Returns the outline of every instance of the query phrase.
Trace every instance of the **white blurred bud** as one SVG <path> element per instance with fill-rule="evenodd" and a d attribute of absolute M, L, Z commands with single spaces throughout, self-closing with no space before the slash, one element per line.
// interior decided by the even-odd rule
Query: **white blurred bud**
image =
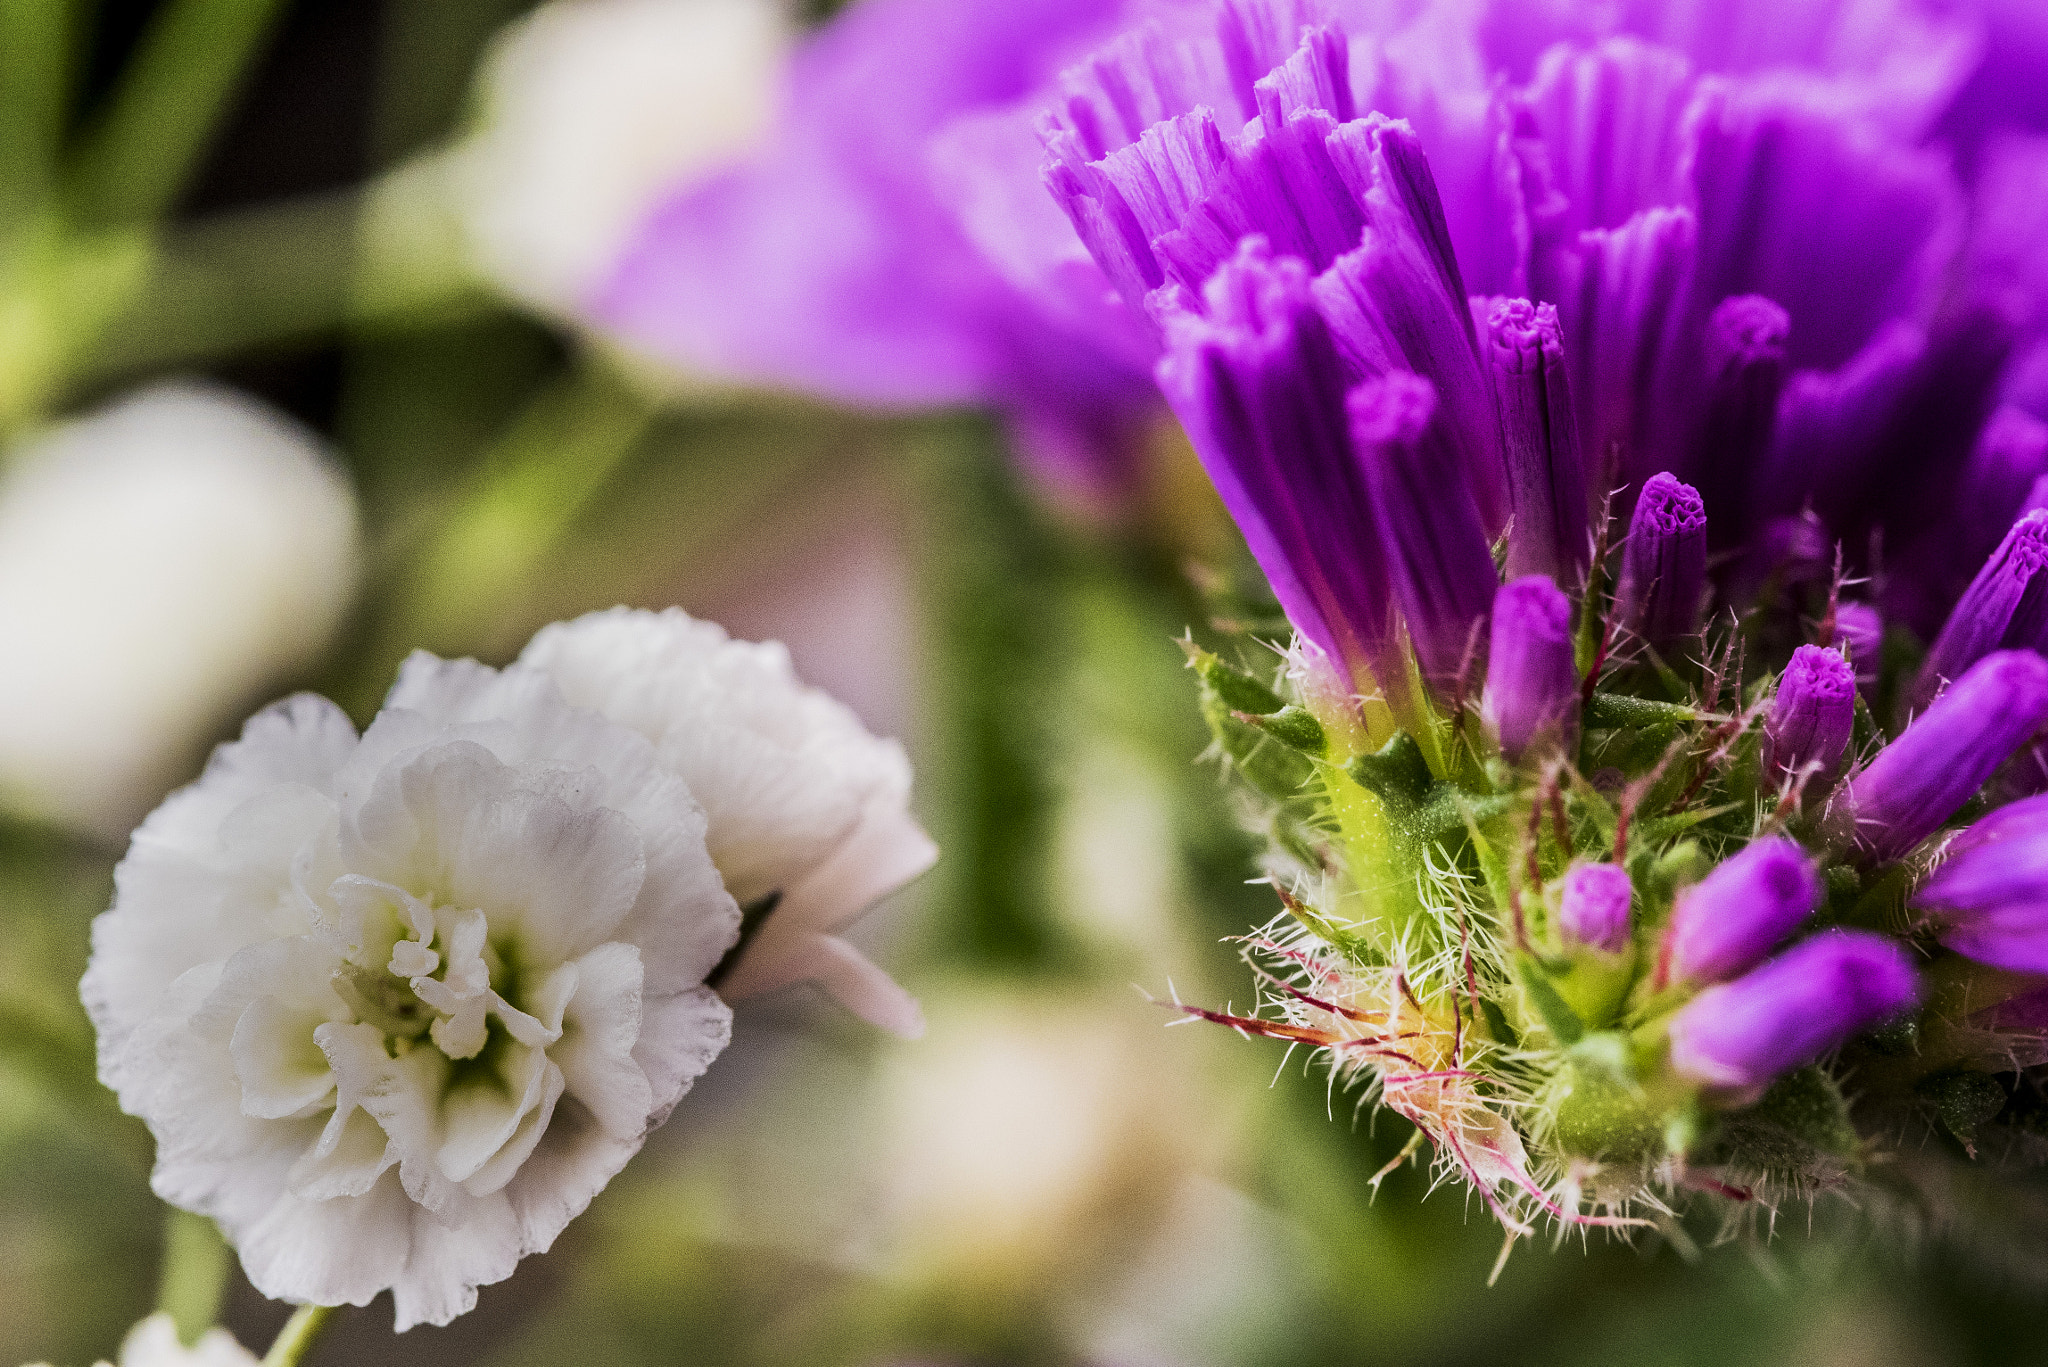
<path fill-rule="evenodd" d="M 224 719 L 245 707 L 253 695 L 311 661 L 327 643 L 351 597 L 358 565 L 358 532 L 353 491 L 311 433 L 253 399 L 214 387 L 178 382 L 153 387 L 34 438 L 9 456 L 0 491 L 0 801 L 61 824 L 117 840 L 178 780 Z"/>
<path fill-rule="evenodd" d="M 633 227 L 662 195 L 739 158 L 765 132 L 774 109 L 783 56 L 790 41 L 790 21 L 775 0 L 555 0 L 502 34 L 483 71 L 485 125 L 466 152 L 466 212 L 482 268 L 507 293 L 552 312 L 574 313 L 584 294 L 601 277 Z"/>
<path fill-rule="evenodd" d="M 180 1342 L 172 1317 L 160 1312 L 140 1321 L 124 1339 L 119 1356 L 119 1367 L 258 1367 L 258 1358 L 223 1329 L 209 1327 L 190 1348 Z M 103 1361 L 96 1367 L 112 1367 Z"/>

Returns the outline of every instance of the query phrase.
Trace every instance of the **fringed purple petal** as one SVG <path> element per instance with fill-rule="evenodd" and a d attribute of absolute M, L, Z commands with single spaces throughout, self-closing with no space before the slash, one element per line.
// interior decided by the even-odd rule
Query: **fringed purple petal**
<path fill-rule="evenodd" d="M 1350 393 L 1347 404 L 1354 447 L 1372 496 L 1392 583 L 1423 677 L 1444 697 L 1456 696 L 1479 678 L 1486 644 L 1485 628 L 1498 581 L 1476 503 L 1443 446 L 1434 389 L 1425 378 L 1397 371 L 1365 383 Z"/>
<path fill-rule="evenodd" d="M 1186 311 L 1166 315 L 1167 351 L 1157 370 L 1161 386 L 1294 626 L 1364 687 L 1368 673 L 1383 688 L 1397 688 L 1403 676 L 1392 617 L 1394 598 L 1366 474 L 1352 455 L 1344 399 L 1348 381 L 1322 318 L 1313 306 L 1303 263 L 1274 256 L 1255 238 L 1209 283 L 1205 313 Z"/>
<path fill-rule="evenodd" d="M 1826 96 L 1788 86 L 1740 88 L 1708 83 L 1695 110 L 1691 169 L 1700 218 L 1699 297 L 1710 302 L 1741 294 L 1760 294 L 1782 303 L 1794 321 L 1789 360 L 1798 367 L 1832 368 L 1846 362 L 1890 319 L 1917 314 L 1937 284 L 1943 255 L 1961 218 L 1951 178 L 1939 157 L 1880 140 L 1850 120 Z"/>
<path fill-rule="evenodd" d="M 1494 396 L 1499 411 L 1513 522 L 1506 563 L 1509 575 L 1546 575 L 1576 588 L 1584 579 L 1592 548 L 1588 495 L 1581 446 L 1555 307 L 1522 300 L 1474 301 L 1475 315 L 1483 318 Z"/>

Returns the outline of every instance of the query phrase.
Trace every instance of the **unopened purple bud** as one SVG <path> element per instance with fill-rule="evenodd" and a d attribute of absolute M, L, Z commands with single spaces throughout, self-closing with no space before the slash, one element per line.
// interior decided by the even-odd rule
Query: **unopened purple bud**
<path fill-rule="evenodd" d="M 1867 690 L 1877 682 L 1880 670 L 1884 629 L 1882 617 L 1874 607 L 1860 603 L 1839 603 L 1836 609 L 1835 645 L 1844 651 L 1852 667 L 1858 688 Z"/>
<path fill-rule="evenodd" d="M 2043 644 L 2043 627 L 2048 624 L 2048 576 L 2040 573 L 2048 563 L 2048 510 L 2029 511 L 2016 521 L 1958 601 L 1929 652 L 1915 687 L 1914 702 L 1924 706 L 1945 684 L 1987 654 L 2001 647 L 2037 647 Z"/>
<path fill-rule="evenodd" d="M 1965 957 L 2015 972 L 2048 973 L 2048 797 L 2036 797 L 2003 807 L 1972 826 L 1950 846 L 1950 855 L 1916 896 L 1913 905 L 1937 913 L 1943 921 L 1942 943 Z"/>
<path fill-rule="evenodd" d="M 1708 988 L 1672 1018 L 1669 1030 L 1672 1068 L 1681 1075 L 1701 1085 L 1745 1096 L 1757 1094 L 1780 1075 L 1813 1062 L 1863 1032 L 1911 1008 L 1918 1000 L 1918 982 L 1909 952 L 1899 943 L 1869 932 L 1834 929 L 1817 934 L 1737 980 Z"/>
<path fill-rule="evenodd" d="M 1659 981 L 1724 982 L 1761 961 L 1811 913 L 1821 900 L 1822 886 L 1812 861 L 1798 844 L 1780 835 L 1757 840 L 1678 896 L 1665 937 Z"/>
<path fill-rule="evenodd" d="M 1698 491 L 1667 472 L 1654 475 L 1644 484 L 1632 518 L 1617 595 L 1617 607 L 1622 624 L 1653 645 L 1660 647 L 1694 632 L 1706 584 L 1706 515 Z"/>
<path fill-rule="evenodd" d="M 1790 319 L 1785 309 L 1770 299 L 1752 294 L 1728 298 L 1715 308 L 1708 322 L 1706 341 L 1705 402 L 1692 471 L 1699 480 L 1702 495 L 1716 508 L 1715 536 L 1719 545 L 1742 541 L 1749 532 L 1741 520 L 1752 505 L 1751 487 L 1774 430 L 1779 398 L 1785 380 Z"/>
<path fill-rule="evenodd" d="M 1566 377 L 1566 365 L 1555 306 L 1517 298 L 1493 301 L 1484 319 L 1493 389 L 1501 420 L 1514 523 L 1509 542 L 1507 568 L 1510 575 L 1547 574 L 1564 584 L 1576 586 L 1585 575 L 1591 547 L 1588 499 L 1579 438 Z"/>
<path fill-rule="evenodd" d="M 2029 650 L 1998 651 L 1980 660 L 1839 791 L 1830 805 L 1826 823 L 1830 838 L 1840 844 L 1854 840 L 1879 861 L 1899 858 L 1936 830 L 1980 788 L 1996 768 L 2048 719 L 2048 660 Z"/>
<path fill-rule="evenodd" d="M 1621 866 L 1609 863 L 1583 863 L 1575 865 L 1564 875 L 1558 923 L 1567 941 L 1582 944 L 1607 953 L 1618 953 L 1626 949 L 1630 943 L 1631 879 Z"/>
<path fill-rule="evenodd" d="M 1357 386 L 1347 398 L 1353 444 L 1372 497 L 1395 594 L 1424 678 L 1440 689 L 1452 687 L 1477 666 L 1486 643 L 1483 630 L 1499 582 L 1476 503 L 1455 459 L 1435 440 L 1436 391 L 1426 378 L 1397 370 Z"/>
<path fill-rule="evenodd" d="M 1812 645 L 1798 646 L 1780 679 L 1772 708 L 1765 724 L 1766 764 L 1772 770 L 1795 775 L 1812 773 L 1825 782 L 1835 774 L 1851 739 L 1855 715 L 1855 677 L 1849 661 L 1837 651 Z"/>
<path fill-rule="evenodd" d="M 1483 713 L 1496 729 L 1502 751 L 1514 763 L 1541 739 L 1559 745 L 1568 752 L 1577 735 L 1579 680 L 1574 659 L 1568 598 L 1546 575 L 1530 575 L 1504 584 L 1495 595 Z"/>

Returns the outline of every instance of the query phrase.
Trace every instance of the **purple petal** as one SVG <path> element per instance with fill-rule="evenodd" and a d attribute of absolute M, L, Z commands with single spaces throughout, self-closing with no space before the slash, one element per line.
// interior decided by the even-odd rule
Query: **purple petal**
<path fill-rule="evenodd" d="M 1580 683 L 1573 654 L 1570 601 L 1548 576 L 1532 575 L 1504 583 L 1495 594 L 1483 709 L 1509 761 L 1517 762 L 1540 740 L 1558 744 L 1570 755 L 1577 733 Z"/>
<path fill-rule="evenodd" d="M 1722 982 L 1737 975 L 1759 962 L 1800 925 L 1820 902 L 1822 887 L 1812 861 L 1796 843 L 1780 835 L 1757 840 L 1679 895 L 1666 928 L 1660 978 L 1671 981 Z"/>

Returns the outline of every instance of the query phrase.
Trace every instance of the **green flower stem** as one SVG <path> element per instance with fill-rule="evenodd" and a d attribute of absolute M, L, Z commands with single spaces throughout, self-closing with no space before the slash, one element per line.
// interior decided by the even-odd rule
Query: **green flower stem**
<path fill-rule="evenodd" d="M 229 1268 L 229 1248 L 211 1219 L 173 1208 L 166 1219 L 164 1253 L 157 1308 L 172 1317 L 180 1340 L 190 1347 L 206 1329 L 215 1323 Z"/>
<path fill-rule="evenodd" d="M 330 1306 L 303 1305 L 297 1308 L 278 1335 L 262 1360 L 262 1367 L 298 1367 L 338 1308 Z"/>
<path fill-rule="evenodd" d="M 69 185 L 69 210 L 80 223 L 112 225 L 153 222 L 169 209 L 212 138 L 245 71 L 282 8 L 282 0 L 173 0 L 158 10 L 122 76 L 110 106 L 85 136 Z"/>

